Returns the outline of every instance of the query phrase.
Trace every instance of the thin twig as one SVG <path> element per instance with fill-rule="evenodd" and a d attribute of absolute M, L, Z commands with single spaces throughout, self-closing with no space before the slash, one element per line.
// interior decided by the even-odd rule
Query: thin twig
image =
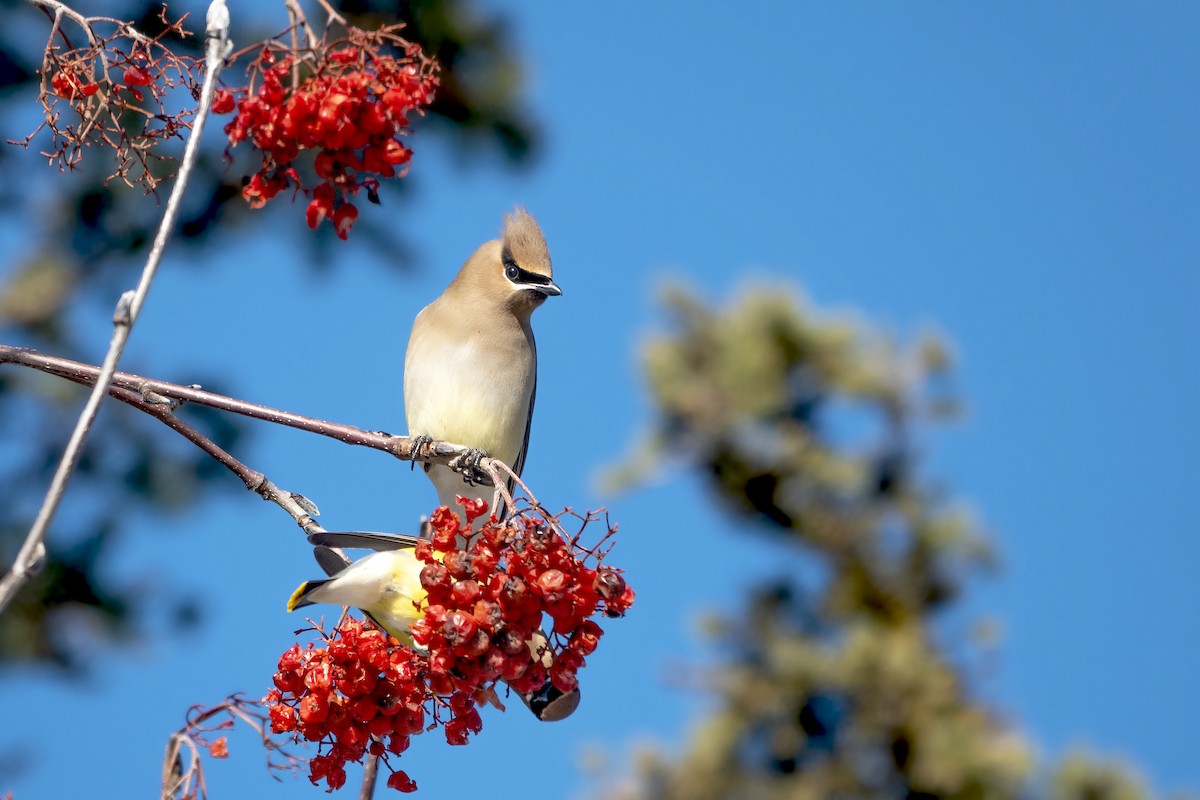
<path fill-rule="evenodd" d="M 319 41 L 308 21 L 298 0 L 284 0 L 291 24 L 293 39 L 293 50 L 299 50 L 294 37 L 297 27 L 303 30 L 306 38 L 306 46 L 311 49 L 315 49 Z"/>
<path fill-rule="evenodd" d="M 180 170 L 168 201 L 155 239 L 136 289 L 121 296 L 115 311 L 113 336 L 98 378 L 73 431 L 40 509 L 10 570 L 0 581 L 0 613 L 4 610 L 18 591 L 41 567 L 45 554 L 44 539 L 61 501 L 68 481 L 77 463 L 101 402 L 109 387 L 118 362 L 145 300 L 173 228 L 179 205 L 198 152 L 199 141 L 215 90 L 215 79 L 223 66 L 228 50 L 228 12 L 224 14 L 224 27 L 213 29 L 214 16 L 210 7 L 205 77 L 195 121 L 186 146 Z M 215 0 L 213 6 L 224 8 L 224 0 Z"/>
<path fill-rule="evenodd" d="M 363 781 L 360 791 L 359 800 L 372 800 L 377 781 L 379 762 L 379 756 L 372 752 L 367 755 L 364 767 Z"/>
<path fill-rule="evenodd" d="M 335 21 L 344 26 L 348 25 L 346 18 L 336 11 L 330 3 L 326 0 L 318 0 L 318 2 L 326 12 L 330 20 L 331 21 Z"/>
<path fill-rule="evenodd" d="M 208 709 L 197 705 L 189 709 L 185 717 L 185 724 L 169 737 L 163 768 L 162 800 L 172 800 L 176 798 L 206 798 L 206 789 L 201 750 L 207 750 L 211 755 L 216 741 L 210 740 L 207 734 L 233 729 L 239 719 L 259 735 L 266 754 L 266 765 L 269 771 L 290 770 L 294 775 L 304 760 L 270 738 L 267 715 L 258 710 L 259 703 L 245 699 L 239 693 L 228 697 L 220 704 Z M 214 721 L 223 714 L 227 719 Z"/>

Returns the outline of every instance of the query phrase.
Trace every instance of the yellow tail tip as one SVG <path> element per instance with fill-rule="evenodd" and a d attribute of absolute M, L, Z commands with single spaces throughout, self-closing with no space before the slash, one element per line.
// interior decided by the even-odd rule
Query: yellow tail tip
<path fill-rule="evenodd" d="M 304 582 L 293 592 L 288 601 L 287 606 L 287 611 L 292 612 L 303 604 L 303 598 L 309 587 L 309 582 Z"/>

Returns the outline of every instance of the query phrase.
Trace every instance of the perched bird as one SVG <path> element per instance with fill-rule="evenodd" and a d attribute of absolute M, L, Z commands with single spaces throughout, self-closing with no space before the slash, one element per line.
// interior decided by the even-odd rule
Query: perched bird
<path fill-rule="evenodd" d="M 552 265 L 545 239 L 534 217 L 520 207 L 506 217 L 501 239 L 484 243 L 469 258 L 443 293 L 415 317 L 406 355 L 404 377 L 405 409 L 409 434 L 425 441 L 439 440 L 468 446 L 476 460 L 483 454 L 497 458 L 519 475 L 525 464 L 536 391 L 536 349 L 530 316 L 548 297 L 562 295 L 552 278 Z M 487 486 L 467 486 L 462 475 L 443 465 L 424 465 L 437 491 L 440 504 L 455 508 L 456 494 L 491 501 L 493 489 Z"/>
<path fill-rule="evenodd" d="M 423 614 L 422 602 L 426 595 L 419 578 L 423 565 L 412 553 L 418 538 L 406 535 L 369 532 L 320 532 L 308 536 L 318 563 L 331 578 L 302 583 L 288 600 L 288 611 L 319 603 L 357 607 L 402 642 L 411 645 L 410 625 Z M 537 692 L 516 694 L 537 718 L 543 721 L 556 721 L 571 715 L 578 707 L 581 696 L 578 688 L 564 694 L 548 681 Z M 532 656 L 540 657 L 547 669 L 551 664 L 544 633 L 537 631 L 529 644 Z M 374 552 L 360 560 L 352 562 L 334 548 L 369 549 Z"/>

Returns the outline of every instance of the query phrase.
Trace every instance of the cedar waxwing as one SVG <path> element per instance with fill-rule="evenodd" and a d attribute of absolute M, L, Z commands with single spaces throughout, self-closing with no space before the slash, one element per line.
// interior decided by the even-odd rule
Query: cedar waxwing
<path fill-rule="evenodd" d="M 287 606 L 288 611 L 319 603 L 360 608 L 389 633 L 407 644 L 413 644 L 409 631 L 412 623 L 423 615 L 420 605 L 427 593 L 420 583 L 420 573 L 424 566 L 413 554 L 416 538 L 404 536 L 389 536 L 394 545 L 386 548 L 375 545 L 376 552 L 351 564 L 324 543 L 318 545 L 315 552 L 318 563 L 330 578 L 303 582 L 290 597 Z"/>
<path fill-rule="evenodd" d="M 480 455 L 485 454 L 504 462 L 519 476 L 524 466 L 536 391 L 536 350 L 530 316 L 548 297 L 562 294 L 552 279 L 552 266 L 545 239 L 535 219 L 520 207 L 506 217 L 501 239 L 486 242 L 473 253 L 441 296 L 422 310 L 414 321 L 405 359 L 404 390 L 409 435 L 465 445 Z M 456 509 L 456 494 L 492 501 L 492 486 L 467 486 L 462 475 L 445 466 L 424 466 L 437 491 L 440 504 Z M 486 521 L 476 520 L 476 530 Z M 505 509 L 493 509 L 502 517 Z"/>
<path fill-rule="evenodd" d="M 318 563 L 331 578 L 302 583 L 288 601 L 288 611 L 317 603 L 356 606 L 403 643 L 411 645 L 410 625 L 424 613 L 420 605 L 426 594 L 419 577 L 424 564 L 414 557 L 412 550 L 418 539 L 408 535 L 366 532 L 320 532 L 308 536 Z M 529 694 L 517 693 L 526 706 L 542 721 L 556 721 L 571 715 L 579 705 L 581 696 L 578 687 L 565 695 L 548 681 L 539 691 Z M 546 635 L 539 630 L 528 644 L 535 658 L 540 653 L 546 667 L 551 663 L 549 653 L 544 650 Z M 334 548 L 371 549 L 372 554 L 353 563 L 337 552 Z"/>

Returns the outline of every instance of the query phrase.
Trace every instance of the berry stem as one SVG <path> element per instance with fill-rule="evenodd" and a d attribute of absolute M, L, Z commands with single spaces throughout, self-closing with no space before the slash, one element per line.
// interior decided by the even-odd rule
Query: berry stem
<path fill-rule="evenodd" d="M 359 796 L 359 800 L 372 800 L 378 776 L 379 760 L 379 756 L 373 753 L 370 753 L 366 756 L 363 780 Z"/>

